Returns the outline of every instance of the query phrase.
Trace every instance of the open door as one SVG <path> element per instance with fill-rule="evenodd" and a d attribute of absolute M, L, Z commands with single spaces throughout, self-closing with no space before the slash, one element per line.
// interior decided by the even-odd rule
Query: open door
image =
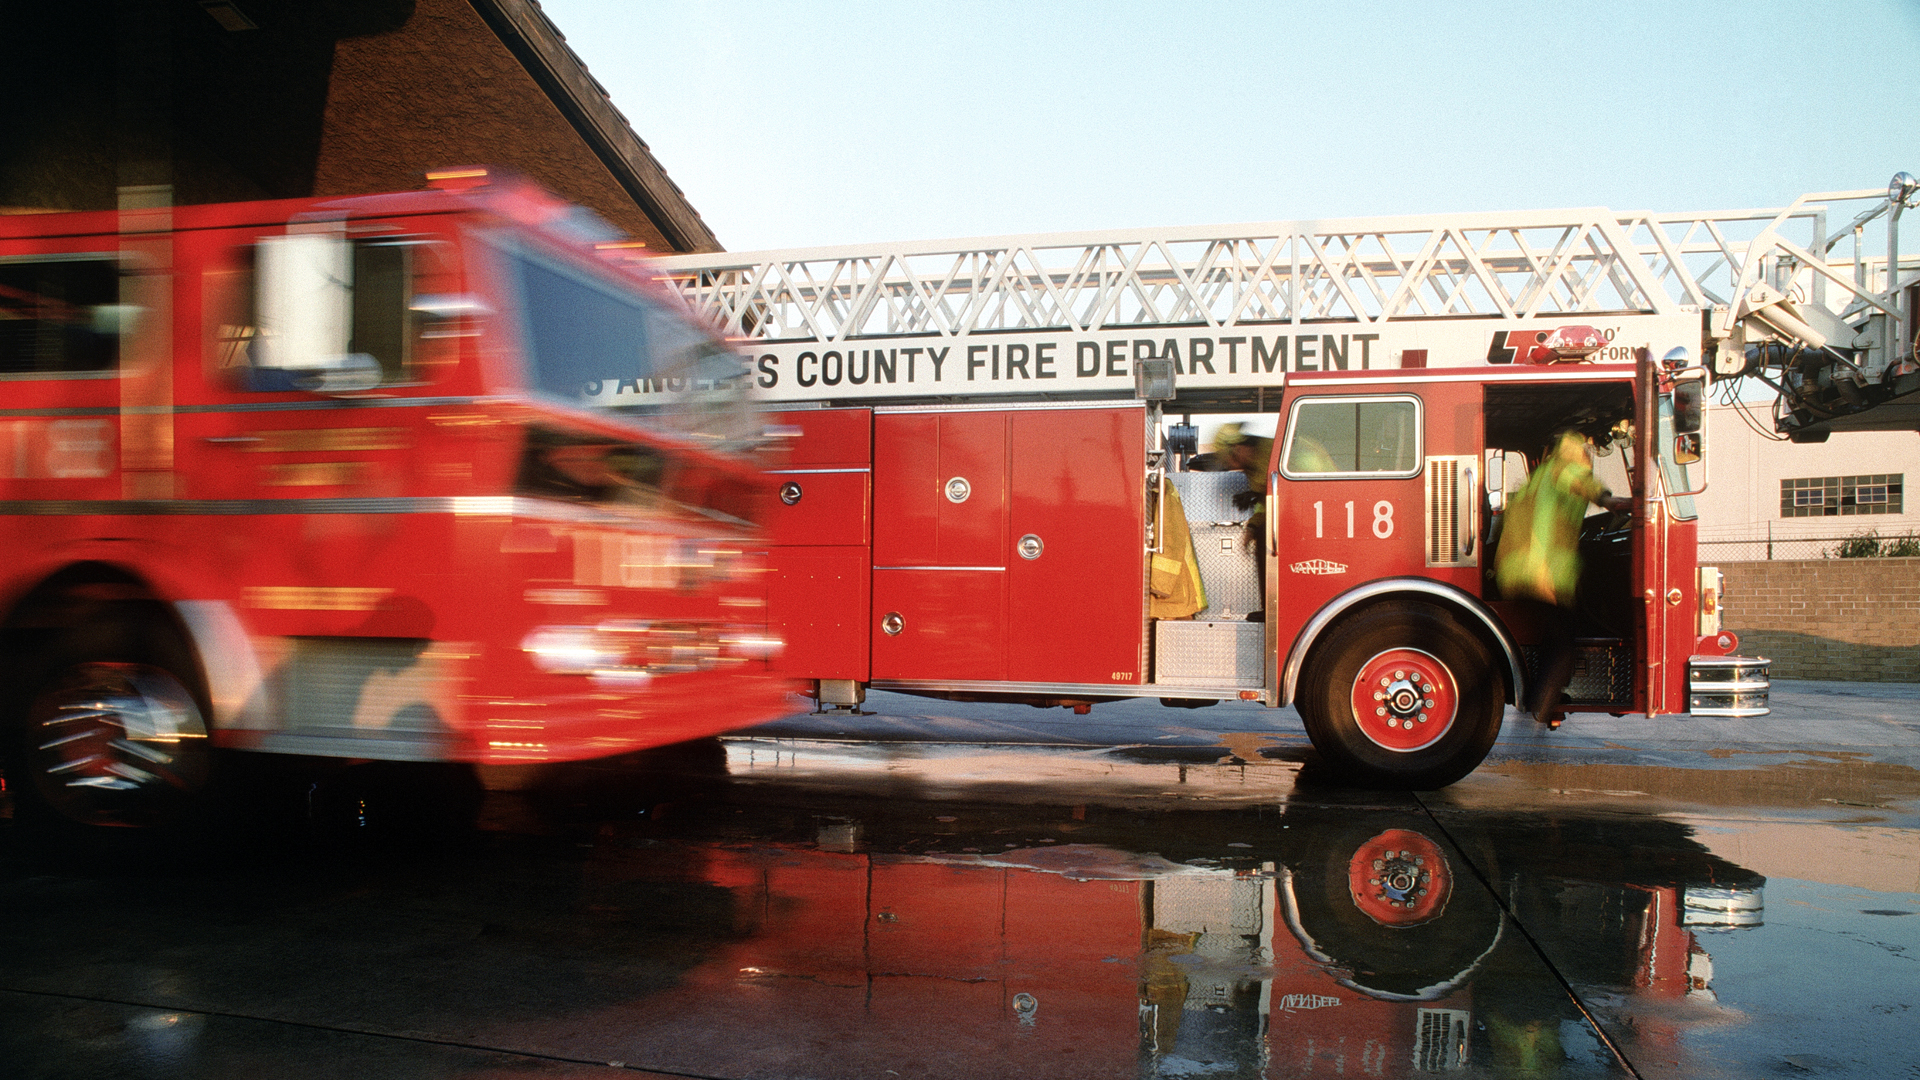
<path fill-rule="evenodd" d="M 1592 439 L 1595 475 L 1615 495 L 1635 496 L 1643 489 L 1647 475 L 1641 439 L 1625 437 L 1637 414 L 1636 383 L 1616 369 L 1611 374 L 1563 368 L 1541 373 L 1539 381 L 1502 380 L 1484 387 L 1485 449 L 1502 464 L 1495 470 L 1500 498 L 1490 498 L 1480 593 L 1515 633 L 1530 686 L 1537 673 L 1542 632 L 1528 606 L 1500 595 L 1495 569 L 1506 534 L 1507 504 L 1559 430 L 1572 429 Z M 1582 570 L 1572 626 L 1576 658 L 1566 692 L 1569 711 L 1623 712 L 1636 707 L 1643 696 L 1639 674 L 1645 641 L 1644 604 L 1637 600 L 1644 588 L 1643 533 L 1638 515 L 1645 511 L 1636 498 L 1632 514 L 1618 514 L 1590 506 L 1578 534 Z"/>
<path fill-rule="evenodd" d="M 1636 695 L 1642 710 L 1649 718 L 1678 710 L 1668 701 L 1667 688 L 1670 682 L 1664 661 L 1669 654 L 1667 609 L 1678 606 L 1683 595 L 1669 600 L 1670 593 L 1684 593 L 1669 581 L 1667 518 L 1658 475 L 1659 381 L 1650 350 L 1636 349 L 1634 471 L 1637 485 L 1633 513 L 1633 538 L 1634 598 L 1640 614 L 1636 621 Z"/>

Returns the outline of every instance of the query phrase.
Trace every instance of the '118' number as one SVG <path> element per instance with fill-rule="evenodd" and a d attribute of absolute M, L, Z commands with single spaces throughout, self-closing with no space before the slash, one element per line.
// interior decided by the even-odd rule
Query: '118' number
<path fill-rule="evenodd" d="M 1379 500 L 1372 508 L 1372 533 L 1378 539 L 1388 539 L 1394 532 L 1394 506 L 1389 500 Z M 1313 504 L 1315 519 L 1315 539 L 1324 538 L 1324 503 L 1316 500 Z M 1345 501 L 1346 538 L 1350 539 L 1355 537 L 1355 502 Z"/>

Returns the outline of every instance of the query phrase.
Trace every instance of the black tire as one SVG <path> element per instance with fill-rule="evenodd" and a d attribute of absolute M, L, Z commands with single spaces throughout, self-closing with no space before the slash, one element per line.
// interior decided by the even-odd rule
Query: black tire
<path fill-rule="evenodd" d="M 1447 786 L 1473 771 L 1492 749 L 1504 716 L 1504 683 L 1484 642 L 1467 626 L 1440 608 L 1423 604 L 1389 604 L 1367 608 L 1334 625 L 1309 658 L 1296 704 L 1314 747 L 1339 776 L 1361 785 L 1407 790 L 1431 790 Z"/>
<path fill-rule="evenodd" d="M 137 615 L 69 631 L 26 663 L 19 693 L 7 703 L 6 762 L 17 818 L 24 825 L 81 837 L 132 831 L 171 836 L 204 824 L 214 760 L 206 723 L 207 709 L 191 655 L 176 633 L 154 619 Z"/>

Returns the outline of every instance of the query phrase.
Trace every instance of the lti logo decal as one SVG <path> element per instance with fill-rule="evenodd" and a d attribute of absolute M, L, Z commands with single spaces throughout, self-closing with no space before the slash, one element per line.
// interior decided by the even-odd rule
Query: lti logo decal
<path fill-rule="evenodd" d="M 1289 568 L 1293 573 L 1323 576 L 1345 574 L 1349 569 L 1347 565 L 1322 559 L 1313 559 L 1290 564 Z"/>
<path fill-rule="evenodd" d="M 1276 1008 L 1283 1011 L 1306 1010 L 1339 1006 L 1343 1002 L 1338 998 L 1333 996 L 1291 993 L 1285 995 L 1274 1004 Z"/>
<path fill-rule="evenodd" d="M 1552 353 L 1541 344 L 1547 336 L 1547 331 L 1502 331 L 1494 332 L 1486 359 L 1490 364 L 1512 364 L 1545 363 L 1554 360 Z"/>

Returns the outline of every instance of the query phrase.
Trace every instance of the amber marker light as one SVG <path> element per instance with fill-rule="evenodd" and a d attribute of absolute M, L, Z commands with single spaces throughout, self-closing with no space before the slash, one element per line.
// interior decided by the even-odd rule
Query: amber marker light
<path fill-rule="evenodd" d="M 489 178 L 488 170 L 481 168 L 428 171 L 425 175 L 429 186 L 437 191 L 462 192 L 485 186 Z"/>

